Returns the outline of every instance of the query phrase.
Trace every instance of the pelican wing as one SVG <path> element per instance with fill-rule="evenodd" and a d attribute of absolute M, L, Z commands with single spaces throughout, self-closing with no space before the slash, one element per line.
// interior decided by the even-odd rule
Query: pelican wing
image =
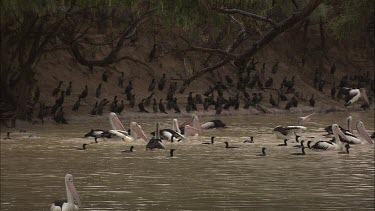
<path fill-rule="evenodd" d="M 334 149 L 335 148 L 335 144 L 333 142 L 327 141 L 320 141 L 316 142 L 311 148 L 313 149 L 326 150 Z"/>

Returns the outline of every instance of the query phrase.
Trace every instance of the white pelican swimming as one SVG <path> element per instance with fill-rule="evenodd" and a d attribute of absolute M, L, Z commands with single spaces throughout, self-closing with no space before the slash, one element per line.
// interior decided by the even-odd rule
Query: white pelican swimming
<path fill-rule="evenodd" d="M 155 132 L 154 137 L 151 138 L 148 142 L 146 146 L 147 151 L 149 148 L 150 150 L 157 149 L 165 149 L 165 147 L 162 142 L 160 134 L 160 124 L 158 121 L 155 126 L 156 126 L 156 128 Z"/>
<path fill-rule="evenodd" d="M 81 204 L 80 198 L 75 188 L 73 181 L 73 176 L 70 174 L 66 174 L 65 179 L 65 183 L 67 196 L 67 200 L 55 200 L 53 204 L 51 205 L 50 210 L 51 211 L 79 211 L 79 209 L 77 205 L 75 205 L 74 201 L 76 201 L 78 205 L 82 205 Z"/>
<path fill-rule="evenodd" d="M 196 115 L 193 114 L 191 118 L 188 119 L 188 120 L 181 124 L 180 129 L 183 134 L 185 137 L 189 136 L 202 135 L 203 133 L 202 128 L 200 124 L 199 119 Z"/>
<path fill-rule="evenodd" d="M 335 142 L 329 141 L 320 141 L 316 142 L 313 146 L 310 146 L 311 141 L 308 141 L 307 146 L 308 144 L 308 148 L 318 150 L 342 150 L 342 144 L 339 137 L 340 136 L 344 138 L 345 138 L 345 135 L 341 130 L 337 124 L 333 124 L 332 126 L 332 130 L 335 138 Z"/>
<path fill-rule="evenodd" d="M 359 137 L 356 136 L 350 133 L 344 133 L 345 135 L 345 137 L 339 137 L 341 138 L 340 141 L 343 142 L 350 144 L 363 144 L 367 142 L 367 143 L 372 144 L 374 143 L 367 131 L 362 121 L 358 120 L 356 123 L 356 128 L 359 134 Z"/>
<path fill-rule="evenodd" d="M 148 141 L 148 139 L 145 133 L 142 129 L 140 125 L 135 122 L 131 122 L 130 125 L 130 134 L 127 132 L 119 119 L 115 113 L 111 112 L 109 115 L 110 125 L 111 123 L 112 130 L 109 130 L 108 132 L 121 138 L 125 141 L 134 141 L 138 139 L 138 136 L 146 141 Z"/>
<path fill-rule="evenodd" d="M 346 96 L 345 98 L 345 102 L 346 100 L 345 106 L 348 106 L 354 103 L 359 99 L 362 97 L 366 102 L 369 106 L 370 104 L 370 103 L 365 90 L 364 88 L 357 89 L 343 88 L 345 91 Z"/>

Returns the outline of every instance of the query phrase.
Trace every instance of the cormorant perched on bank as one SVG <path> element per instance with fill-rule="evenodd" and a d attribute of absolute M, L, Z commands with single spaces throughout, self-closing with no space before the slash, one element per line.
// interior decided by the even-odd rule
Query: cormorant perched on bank
<path fill-rule="evenodd" d="M 144 106 L 145 105 L 147 107 L 150 105 L 152 97 L 154 94 L 155 93 L 151 93 L 150 95 L 145 98 Z"/>
<path fill-rule="evenodd" d="M 81 99 L 85 99 L 87 97 L 88 93 L 88 87 L 89 86 L 85 85 L 85 88 L 80 95 Z"/>
<path fill-rule="evenodd" d="M 72 89 L 72 83 L 70 80 L 68 88 L 66 90 L 65 94 L 66 96 L 70 96 Z"/>
<path fill-rule="evenodd" d="M 123 88 L 124 76 L 124 72 L 121 72 L 121 75 L 118 79 L 118 86 L 121 88 Z"/>
<path fill-rule="evenodd" d="M 101 93 L 101 89 L 102 83 L 100 83 L 97 88 L 96 91 L 96 95 L 95 93 L 96 98 L 100 98 Z"/>
<path fill-rule="evenodd" d="M 149 83 L 148 91 L 151 92 L 155 89 L 156 84 L 156 80 L 154 79 L 153 78 L 150 84 Z"/>
<path fill-rule="evenodd" d="M 314 94 L 312 94 L 311 99 L 310 97 L 309 103 L 311 107 L 315 107 L 315 103 Z"/>
<path fill-rule="evenodd" d="M 121 106 L 120 104 L 117 108 L 117 113 L 120 114 L 121 114 L 124 109 L 124 100 L 121 100 Z"/>
<path fill-rule="evenodd" d="M 78 111 L 78 110 L 80 106 L 80 101 L 81 99 L 79 95 L 78 99 L 73 106 L 72 111 Z"/>
<path fill-rule="evenodd" d="M 90 114 L 92 115 L 96 115 L 96 114 L 98 107 L 98 102 L 97 100 L 94 106 L 92 110 L 91 108 Z"/>
<path fill-rule="evenodd" d="M 157 113 L 158 109 L 158 105 L 155 98 L 153 100 L 153 112 L 156 113 Z"/>
<path fill-rule="evenodd" d="M 139 112 L 144 112 L 149 113 L 146 109 L 145 111 L 144 104 L 145 99 L 141 99 L 143 100 L 138 104 Z"/>
<path fill-rule="evenodd" d="M 165 108 L 162 102 L 162 99 L 160 99 L 159 104 L 159 108 L 160 112 L 167 114 L 167 111 L 166 113 Z"/>
<path fill-rule="evenodd" d="M 166 74 L 164 73 L 158 84 L 158 89 L 161 91 L 164 89 L 166 81 Z"/>
<path fill-rule="evenodd" d="M 68 124 L 64 116 L 63 106 L 59 106 L 54 115 L 54 120 L 58 123 Z"/>
<path fill-rule="evenodd" d="M 181 111 L 177 103 L 177 98 L 174 98 L 173 105 L 174 103 L 174 109 L 176 113 L 181 113 Z"/>
<path fill-rule="evenodd" d="M 52 96 L 56 97 L 54 96 L 58 96 L 56 95 L 60 92 L 60 88 L 63 82 L 64 81 L 59 81 L 59 83 L 57 87 L 53 90 L 52 95 Z"/>

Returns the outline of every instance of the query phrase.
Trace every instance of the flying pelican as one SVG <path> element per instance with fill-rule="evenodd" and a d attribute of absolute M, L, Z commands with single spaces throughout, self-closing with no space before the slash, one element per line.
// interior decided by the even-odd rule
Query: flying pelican
<path fill-rule="evenodd" d="M 310 117 L 314 114 L 316 113 L 313 113 L 306 116 L 300 117 L 297 119 L 297 125 L 300 126 L 304 125 L 304 123 L 310 121 L 311 119 Z"/>
<path fill-rule="evenodd" d="M 344 87 L 343 89 L 345 93 L 346 97 L 345 98 L 346 101 L 345 106 L 348 106 L 354 103 L 360 98 L 362 97 L 366 102 L 369 106 L 370 104 L 370 103 L 365 90 L 364 88 L 357 89 L 353 89 L 347 88 Z"/>
<path fill-rule="evenodd" d="M 76 201 L 78 205 L 82 205 L 81 204 L 80 198 L 75 188 L 73 181 L 73 176 L 70 174 L 66 174 L 65 179 L 65 183 L 67 196 L 67 200 L 55 200 L 51 206 L 50 209 L 50 211 L 79 211 L 79 210 L 78 206 L 74 204 L 74 201 Z"/>

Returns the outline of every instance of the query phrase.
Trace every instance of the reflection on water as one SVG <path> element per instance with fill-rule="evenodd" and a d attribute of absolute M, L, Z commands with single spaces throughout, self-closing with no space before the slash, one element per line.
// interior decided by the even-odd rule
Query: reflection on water
<path fill-rule="evenodd" d="M 32 138 L 24 134 L 12 134 L 14 140 L 1 140 L 1 210 L 47 210 L 54 199 L 65 197 L 64 177 L 67 172 L 73 174 L 76 188 L 80 195 L 83 203 L 80 210 L 250 210 L 310 210 L 374 210 L 374 145 L 354 145 L 349 155 L 332 152 L 314 152 L 306 149 L 307 156 L 290 155 L 301 150 L 291 147 L 296 144 L 292 142 L 289 147 L 277 147 L 283 140 L 276 140 L 271 129 L 277 125 L 294 125 L 298 115 L 260 116 L 253 115 L 244 117 L 220 117 L 229 125 L 227 129 L 206 131 L 203 137 L 194 138 L 182 143 L 166 143 L 167 149 L 176 148 L 175 158 L 168 158 L 168 150 L 156 151 L 146 151 L 144 141 L 129 143 L 118 141 L 101 141 L 87 146 L 87 150 L 75 150 L 84 143 L 94 143 L 92 139 L 80 138 L 92 128 L 109 129 L 107 118 L 97 119 L 90 118 L 68 125 L 49 125 L 32 127 Z M 324 127 L 334 122 L 344 125 L 345 113 L 327 114 L 317 114 L 308 126 L 308 136 L 320 136 Z M 362 119 L 368 130 L 374 131 L 374 116 L 370 113 L 352 113 L 353 120 Z M 137 120 L 147 132 L 153 131 L 155 120 Z M 211 135 L 216 136 L 215 145 L 201 145 L 201 141 L 209 141 Z M 223 141 L 228 141 L 233 146 L 238 146 L 238 149 L 225 149 Z M 131 144 L 135 146 L 135 153 L 121 153 L 122 150 L 128 149 Z M 263 146 L 267 147 L 267 157 L 258 157 Z M 254 144 L 242 143 L 250 136 L 254 136 Z M 170 127 L 171 119 L 163 119 L 163 126 Z M 126 126 L 130 121 L 122 118 Z M 202 122 L 212 118 L 202 118 Z"/>

